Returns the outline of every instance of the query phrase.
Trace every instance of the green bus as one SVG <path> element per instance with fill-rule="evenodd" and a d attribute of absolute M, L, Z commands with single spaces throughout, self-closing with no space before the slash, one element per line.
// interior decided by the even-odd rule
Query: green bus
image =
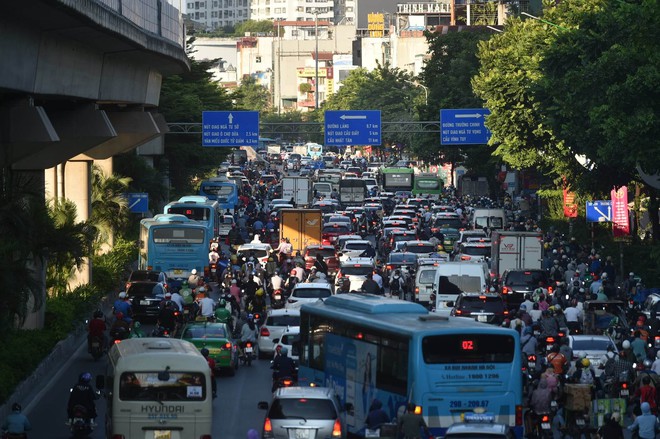
<path fill-rule="evenodd" d="M 382 185 L 385 192 L 408 191 L 412 191 L 414 186 L 414 170 L 411 168 L 382 168 L 381 172 L 383 179 Z"/>
<path fill-rule="evenodd" d="M 418 175 L 414 179 L 414 185 L 412 191 L 413 195 L 417 196 L 420 195 L 438 195 L 442 194 L 444 183 L 443 179 L 436 174 L 432 173 L 423 173 Z"/>

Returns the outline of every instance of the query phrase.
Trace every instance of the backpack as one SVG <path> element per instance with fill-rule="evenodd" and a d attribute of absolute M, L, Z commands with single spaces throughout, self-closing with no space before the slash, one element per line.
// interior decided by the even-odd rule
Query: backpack
<path fill-rule="evenodd" d="M 390 290 L 392 293 L 395 292 L 399 292 L 401 289 L 401 282 L 402 282 L 401 278 L 395 279 L 397 278 L 393 278 L 390 284 Z"/>

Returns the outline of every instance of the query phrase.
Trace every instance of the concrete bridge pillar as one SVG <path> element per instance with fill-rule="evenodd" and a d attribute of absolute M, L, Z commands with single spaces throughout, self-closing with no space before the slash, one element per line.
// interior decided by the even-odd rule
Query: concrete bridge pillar
<path fill-rule="evenodd" d="M 87 221 L 91 215 L 91 196 L 92 160 L 83 160 L 81 161 L 70 161 L 66 163 L 64 175 L 64 193 L 65 197 L 75 203 L 77 207 L 77 222 Z M 75 270 L 74 278 L 69 283 L 70 288 L 73 289 L 80 285 L 90 283 L 92 278 L 92 267 L 91 260 L 85 257 L 80 269 Z"/>

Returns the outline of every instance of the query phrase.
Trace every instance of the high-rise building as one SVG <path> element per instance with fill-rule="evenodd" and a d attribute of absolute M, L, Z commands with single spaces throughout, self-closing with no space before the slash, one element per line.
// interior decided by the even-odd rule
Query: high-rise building
<path fill-rule="evenodd" d="M 184 12 L 193 21 L 204 24 L 207 29 L 211 30 L 221 28 L 227 26 L 233 26 L 250 18 L 250 0 L 197 0 L 195 1 L 185 0 L 185 5 Z"/>
<path fill-rule="evenodd" d="M 251 19 L 255 20 L 288 21 L 315 21 L 318 15 L 318 20 L 334 22 L 334 13 L 333 11 L 335 0 L 317 0 L 313 1 L 305 0 L 251 0 Z"/>

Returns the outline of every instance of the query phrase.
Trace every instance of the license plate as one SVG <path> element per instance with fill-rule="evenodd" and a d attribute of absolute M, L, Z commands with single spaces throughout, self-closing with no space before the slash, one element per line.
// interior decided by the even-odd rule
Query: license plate
<path fill-rule="evenodd" d="M 251 353 L 253 352 L 253 348 L 251 347 L 246 347 L 245 350 L 246 353 Z"/>
<path fill-rule="evenodd" d="M 171 439 L 172 437 L 171 431 L 167 430 L 168 431 L 160 430 L 155 430 L 154 433 L 154 439 Z"/>
<path fill-rule="evenodd" d="M 310 437 L 309 432 L 309 430 L 305 429 L 297 429 L 295 434 L 295 438 L 298 439 L 307 439 Z"/>
<path fill-rule="evenodd" d="M 92 348 L 99 348 L 100 346 L 99 342 L 92 342 L 92 345 L 91 343 Z"/>
<path fill-rule="evenodd" d="M 141 300 L 140 303 L 140 305 L 144 306 L 148 306 L 150 303 L 149 301 L 145 300 Z"/>
<path fill-rule="evenodd" d="M 579 426 L 584 426 L 585 424 L 585 420 L 583 419 L 578 418 L 577 420 L 576 418 L 576 424 Z"/>
<path fill-rule="evenodd" d="M 549 422 L 543 422 L 541 425 L 541 426 L 543 430 L 547 430 L 551 429 L 551 426 Z"/>
<path fill-rule="evenodd" d="M 487 322 L 487 316 L 485 315 L 478 315 L 477 317 L 477 321 L 482 322 Z"/>
<path fill-rule="evenodd" d="M 628 396 L 629 394 L 629 390 L 627 389 L 623 389 L 620 391 L 620 395 L 623 396 Z"/>
<path fill-rule="evenodd" d="M 189 314 L 190 310 L 188 309 L 184 309 L 183 312 L 184 316 L 185 315 Z"/>
<path fill-rule="evenodd" d="M 534 362 L 528 362 L 528 368 L 530 369 L 534 369 L 536 365 L 536 363 Z"/>

